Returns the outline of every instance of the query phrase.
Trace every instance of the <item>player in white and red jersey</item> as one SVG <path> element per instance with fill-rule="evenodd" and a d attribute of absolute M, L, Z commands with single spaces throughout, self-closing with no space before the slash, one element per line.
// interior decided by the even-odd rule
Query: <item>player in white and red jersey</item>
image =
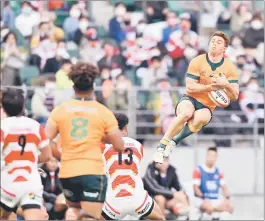
<path fill-rule="evenodd" d="M 18 207 L 21 207 L 23 211 L 24 220 L 45 219 L 43 211 L 41 210 L 42 204 L 42 196 L 43 190 L 40 176 L 38 170 L 38 162 L 44 162 L 48 160 L 51 154 L 46 136 L 45 137 L 44 129 L 39 123 L 32 119 L 22 116 L 24 108 L 24 97 L 21 90 L 13 89 L 7 89 L 2 96 L 2 107 L 7 116 L 7 117 L 1 120 L 1 196 L 0 201 L 1 215 L 1 219 L 7 219 L 11 212 L 16 211 Z M 41 153 L 39 156 L 39 150 Z"/>
<path fill-rule="evenodd" d="M 116 118 L 123 137 L 125 148 L 123 152 L 118 152 L 110 145 L 106 145 L 103 149 L 103 159 L 105 166 L 105 170 L 108 177 L 108 186 L 106 198 L 103 208 L 102 215 L 103 218 L 109 220 L 118 220 L 122 219 L 127 215 L 154 220 L 165 220 L 164 216 L 158 205 L 156 203 L 148 194 L 144 189 L 142 179 L 140 175 L 140 165 L 143 155 L 143 146 L 137 141 L 131 138 L 127 137 L 128 133 L 128 123 L 129 121 L 126 115 L 122 114 L 115 114 Z"/>

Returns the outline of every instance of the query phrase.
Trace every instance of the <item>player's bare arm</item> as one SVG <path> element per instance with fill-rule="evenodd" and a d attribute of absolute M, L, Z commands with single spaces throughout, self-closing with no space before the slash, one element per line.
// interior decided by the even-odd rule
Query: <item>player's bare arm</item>
<path fill-rule="evenodd" d="M 186 89 L 188 93 L 193 93 L 204 92 L 208 92 L 212 90 L 213 90 L 213 85 L 209 84 L 209 85 L 200 84 L 197 80 L 190 78 L 186 78 Z"/>
<path fill-rule="evenodd" d="M 230 199 L 230 194 L 228 188 L 226 184 L 224 184 L 221 186 L 223 195 L 226 199 Z"/>
<path fill-rule="evenodd" d="M 52 156 L 52 152 L 50 146 L 51 145 L 47 145 L 47 146 L 41 149 L 40 148 L 41 153 L 38 157 L 38 163 L 44 163 L 50 160 L 51 156 Z"/>
<path fill-rule="evenodd" d="M 118 151 L 122 151 L 124 148 L 124 142 L 121 135 L 119 130 L 118 129 L 114 129 L 116 130 L 113 130 L 109 132 L 105 135 L 104 140 L 107 143 L 112 144 L 115 150 Z"/>
<path fill-rule="evenodd" d="M 198 185 L 196 184 L 194 184 L 193 187 L 195 195 L 199 197 L 203 198 L 203 194 L 200 189 Z"/>

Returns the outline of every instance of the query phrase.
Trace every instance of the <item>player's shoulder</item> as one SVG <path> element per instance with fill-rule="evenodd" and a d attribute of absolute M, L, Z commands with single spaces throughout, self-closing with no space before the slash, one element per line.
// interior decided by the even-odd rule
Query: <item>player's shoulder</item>
<path fill-rule="evenodd" d="M 201 62 L 206 62 L 207 61 L 206 58 L 206 54 L 203 54 L 199 55 L 195 57 L 191 60 L 191 62 L 199 64 L 201 64 Z"/>
<path fill-rule="evenodd" d="M 23 116 L 21 117 L 8 117 L 4 119 L 1 120 L 1 129 L 6 130 L 8 130 L 10 128 L 19 127 L 19 128 L 23 127 L 27 128 L 31 128 L 31 130 L 39 130 L 40 126 L 40 123 L 33 119 L 28 117 Z"/>
<path fill-rule="evenodd" d="M 235 67 L 235 65 L 228 57 L 224 57 L 224 64 L 230 67 Z"/>

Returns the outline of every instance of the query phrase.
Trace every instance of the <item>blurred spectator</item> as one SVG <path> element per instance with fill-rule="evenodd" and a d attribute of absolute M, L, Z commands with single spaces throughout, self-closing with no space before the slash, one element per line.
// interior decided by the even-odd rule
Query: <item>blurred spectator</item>
<path fill-rule="evenodd" d="M 129 91 L 132 87 L 132 85 L 125 75 L 121 74 L 122 75 L 117 76 L 115 84 L 115 89 L 112 90 L 110 94 L 109 92 L 109 96 L 105 102 L 108 107 L 113 110 L 127 110 L 128 108 L 128 89 Z M 110 85 L 109 88 L 111 88 Z"/>
<path fill-rule="evenodd" d="M 146 101 L 147 106 L 148 110 L 153 110 L 157 113 L 155 114 L 154 115 L 154 121 L 157 125 L 162 126 L 161 128 L 157 128 L 155 131 L 156 134 L 161 134 L 167 127 L 170 119 L 172 119 L 172 112 L 174 115 L 174 110 L 173 112 L 171 111 L 175 109 L 175 105 L 178 101 L 177 91 L 171 91 L 172 89 L 171 82 L 170 84 L 169 79 L 161 79 L 157 81 L 151 86 L 156 88 L 159 90 L 150 91 L 149 94 L 148 98 Z"/>
<path fill-rule="evenodd" d="M 66 37 L 68 40 L 72 40 L 74 37 L 75 32 L 78 30 L 79 26 L 79 17 L 81 16 L 81 12 L 77 5 L 75 4 L 71 7 L 70 12 L 70 16 L 66 18 L 63 24 L 63 29 L 65 32 Z"/>
<path fill-rule="evenodd" d="M 70 56 L 66 49 L 66 44 L 64 41 L 60 41 L 57 46 L 56 53 L 55 51 L 55 56 L 51 58 L 47 59 L 47 60 L 42 72 L 45 73 L 56 73 L 60 68 L 62 64 L 65 59 L 70 59 Z"/>
<path fill-rule="evenodd" d="M 124 61 L 122 57 L 119 53 L 119 51 L 112 42 L 108 41 L 109 42 L 104 43 L 103 47 L 105 55 L 98 61 L 98 64 L 99 68 L 103 67 L 107 67 L 111 68 L 111 70 L 117 69 L 124 70 L 125 68 L 125 66 Z"/>
<path fill-rule="evenodd" d="M 59 168 L 58 163 L 56 159 L 52 157 L 49 161 L 44 164 L 41 168 L 43 171 L 42 175 L 41 173 L 41 177 L 43 188 L 43 196 L 45 204 L 45 206 L 49 215 L 50 220 L 60 220 L 64 218 L 64 215 L 67 209 L 67 205 L 65 199 L 63 195 L 63 189 L 58 176 L 59 170 Z"/>
<path fill-rule="evenodd" d="M 168 12 L 168 5 L 167 1 L 146 1 L 146 6 L 145 11 L 147 19 L 148 24 L 153 23 L 159 21 L 164 21 Z"/>
<path fill-rule="evenodd" d="M 86 38 L 83 38 L 80 44 L 79 50 L 80 54 L 80 60 L 87 61 L 88 61 L 93 64 L 97 64 L 97 63 L 104 55 L 104 51 L 102 48 L 100 40 L 98 37 L 97 32 L 95 28 L 88 28 Z"/>
<path fill-rule="evenodd" d="M 199 38 L 198 34 L 191 30 L 191 26 L 190 15 L 187 13 L 183 13 L 180 17 L 181 21 L 180 25 L 180 29 L 172 33 L 170 37 L 169 41 L 167 45 L 167 49 L 170 56 L 173 59 L 174 63 L 174 70 L 176 75 L 174 76 L 177 78 L 181 85 L 184 85 L 185 73 L 187 69 L 189 61 L 196 56 L 197 56 L 199 48 Z"/>
<path fill-rule="evenodd" d="M 137 74 L 137 75 L 141 80 L 141 86 L 144 88 L 148 88 L 152 85 L 159 80 L 168 78 L 167 77 L 167 71 L 166 67 L 163 67 L 161 63 L 162 59 L 160 57 L 156 56 L 152 57 L 148 68 L 142 68 L 138 69 Z"/>
<path fill-rule="evenodd" d="M 158 204 L 161 210 L 165 212 L 167 208 L 171 212 L 176 215 L 187 215 L 189 206 L 187 197 L 183 190 L 181 185 L 175 168 L 170 164 L 168 159 L 165 159 L 162 164 L 154 163 L 149 164 L 146 172 L 143 178 L 145 189 L 148 191 L 149 195 L 153 197 Z"/>
<path fill-rule="evenodd" d="M 82 40 L 87 37 L 87 34 L 88 28 L 90 24 L 89 18 L 84 16 L 80 16 L 79 21 L 79 27 L 76 31 L 74 35 L 74 37 L 73 41 L 78 45 L 80 45 Z"/>
<path fill-rule="evenodd" d="M 72 64 L 70 60 L 63 60 L 62 63 L 61 67 L 56 74 L 56 89 L 71 89 L 73 85 L 73 82 L 68 78 L 68 74 L 71 70 Z"/>
<path fill-rule="evenodd" d="M 9 1 L 5 1 L 4 4 L 5 4 L 2 14 L 3 12 L 2 17 L 2 18 L 4 25 L 4 26 L 8 27 L 10 29 L 14 29 L 15 27 L 15 14 L 10 5 L 10 2 Z"/>
<path fill-rule="evenodd" d="M 264 121 L 264 95 L 262 91 L 260 89 L 258 79 L 252 77 L 247 85 L 247 88 L 243 91 L 242 92 L 240 96 L 240 105 L 248 120 L 248 123 L 253 124 L 256 120 L 259 121 Z"/>
<path fill-rule="evenodd" d="M 245 3 L 242 3 L 238 5 L 236 9 L 232 14 L 230 26 L 233 33 L 240 33 L 243 29 L 246 23 L 247 23 L 251 20 L 252 16 L 252 15 L 248 7 Z"/>
<path fill-rule="evenodd" d="M 50 29 L 48 21 L 41 21 L 38 27 L 38 30 L 33 35 L 31 41 L 31 45 L 30 45 L 32 49 L 33 49 L 39 46 L 40 42 L 44 39 L 47 38 L 51 40 L 52 42 L 53 40 L 53 39 L 51 35 Z"/>
<path fill-rule="evenodd" d="M 230 39 L 230 43 L 226 51 L 226 55 L 228 56 L 231 61 L 235 63 L 237 59 L 238 56 L 245 55 L 246 53 L 244 48 L 242 44 L 242 38 L 238 35 L 233 35 Z"/>
<path fill-rule="evenodd" d="M 31 106 L 33 118 L 37 120 L 40 124 L 45 124 L 48 119 L 49 116 L 54 107 L 54 103 L 56 88 L 55 77 L 53 76 L 46 76 L 41 79 L 40 86 L 43 86 L 35 89 L 35 92 L 32 98 L 32 101 Z"/>
<path fill-rule="evenodd" d="M 26 39 L 30 39 L 30 38 L 32 35 L 34 27 L 38 26 L 40 21 L 40 15 L 39 13 L 34 11 L 30 2 L 28 1 L 23 1 L 21 4 L 21 14 L 16 17 L 15 24 L 16 27 L 20 32 Z"/>
<path fill-rule="evenodd" d="M 253 49 L 257 48 L 257 47 L 260 43 L 264 43 L 264 29 L 263 18 L 259 15 L 254 15 L 250 24 L 250 27 L 246 29 L 246 30 L 243 37 L 243 45 L 245 48 L 249 48 Z"/>
<path fill-rule="evenodd" d="M 4 85 L 20 85 L 22 84 L 21 79 L 19 73 L 19 69 L 20 69 L 25 66 L 25 62 L 27 58 L 27 54 L 26 50 L 22 48 L 17 46 L 17 38 L 15 33 L 11 32 L 10 32 L 4 37 L 3 42 L 1 46 L 1 60 L 2 76 L 1 80 L 2 78 L 1 84 Z"/>
<path fill-rule="evenodd" d="M 126 13 L 126 8 L 123 2 L 119 2 L 115 4 L 114 14 L 116 15 L 109 21 L 109 36 L 113 38 L 116 42 L 120 43 L 120 44 L 125 41 L 126 37 L 125 33 L 123 29 L 124 23 L 124 16 Z"/>
<path fill-rule="evenodd" d="M 43 37 L 45 38 L 42 38 L 38 47 L 33 50 L 32 51 L 32 56 L 37 58 L 35 60 L 37 61 L 36 65 L 41 71 L 45 67 L 46 63 L 49 58 L 53 58 L 55 56 L 57 49 L 57 45 L 56 43 L 51 41 L 48 37 Z"/>
<path fill-rule="evenodd" d="M 64 33 L 63 29 L 55 25 L 55 20 L 56 22 L 57 17 L 55 13 L 50 12 L 49 27 L 50 25 L 51 36 L 53 36 L 53 40 L 57 42 L 58 42 L 64 39 Z"/>
<path fill-rule="evenodd" d="M 167 27 L 163 29 L 163 36 L 162 41 L 165 46 L 168 43 L 170 35 L 174 32 L 178 30 L 179 28 L 178 24 L 178 20 L 177 15 L 173 12 L 168 12 L 166 16 Z"/>

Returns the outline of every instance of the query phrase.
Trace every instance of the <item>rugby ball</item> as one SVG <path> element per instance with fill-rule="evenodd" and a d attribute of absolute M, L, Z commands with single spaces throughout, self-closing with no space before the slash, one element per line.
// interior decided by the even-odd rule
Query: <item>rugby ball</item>
<path fill-rule="evenodd" d="M 222 90 L 217 90 L 209 92 L 208 95 L 211 100 L 218 106 L 223 108 L 228 106 L 230 103 L 230 99 L 226 93 L 225 90 L 221 89 Z"/>

